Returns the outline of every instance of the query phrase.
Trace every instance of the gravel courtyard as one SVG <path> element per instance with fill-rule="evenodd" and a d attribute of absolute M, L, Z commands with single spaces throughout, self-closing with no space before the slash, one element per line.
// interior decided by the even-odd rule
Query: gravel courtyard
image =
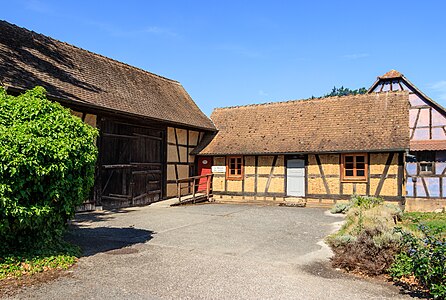
<path fill-rule="evenodd" d="M 335 229 L 335 223 L 343 220 L 329 215 L 322 209 L 268 206 L 212 204 L 176 207 L 169 207 L 163 202 L 146 207 L 125 209 L 115 212 L 99 212 L 79 214 L 72 225 L 73 229 L 69 237 L 84 248 L 85 255 L 68 275 L 51 282 L 26 288 L 13 297 L 20 299 L 264 299 L 406 299 L 411 297 L 399 294 L 399 289 L 390 284 L 354 278 L 332 269 L 328 266 L 329 249 L 321 242 L 325 236 Z"/>

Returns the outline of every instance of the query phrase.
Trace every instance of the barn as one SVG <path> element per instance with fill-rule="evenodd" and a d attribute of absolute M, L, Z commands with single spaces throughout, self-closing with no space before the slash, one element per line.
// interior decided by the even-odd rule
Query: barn
<path fill-rule="evenodd" d="M 82 209 L 93 209 L 99 205 L 109 208 L 147 204 L 176 195 L 176 180 L 196 174 L 195 159 L 192 151 L 205 136 L 217 131 L 211 120 L 202 112 L 179 82 L 143 70 L 14 25 L 0 20 L 0 84 L 5 87 L 10 94 L 17 94 L 36 86 L 43 86 L 47 91 L 49 99 L 60 103 L 85 122 L 99 129 L 100 135 L 97 141 L 99 152 L 95 186 L 90 198 L 84 205 Z"/>
<path fill-rule="evenodd" d="M 213 183 L 214 198 L 226 201 L 271 201 L 284 202 L 303 201 L 316 204 L 324 202 L 331 204 L 336 201 L 348 199 L 354 194 L 379 196 L 389 201 L 404 203 L 405 189 L 404 161 L 406 153 L 409 149 L 409 94 L 406 90 L 398 92 L 374 93 L 362 95 L 313 99 L 221 108 L 215 109 L 211 117 L 219 131 L 215 136 L 204 139 L 196 150 L 198 156 L 201 174 L 211 167 L 214 174 Z"/>

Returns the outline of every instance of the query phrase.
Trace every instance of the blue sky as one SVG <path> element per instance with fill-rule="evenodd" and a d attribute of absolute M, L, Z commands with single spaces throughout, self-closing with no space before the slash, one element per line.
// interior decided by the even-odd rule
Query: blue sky
<path fill-rule="evenodd" d="M 369 87 L 378 76 L 391 69 L 397 69 L 434 100 L 446 106 L 446 17 L 446 2 L 442 1 L 279 1 L 212 1 L 150 1 L 60 1 L 26 0 L 8 1 L 2 0 L 0 18 L 29 29 L 176 80 L 180 81 L 202 110 L 208 115 L 216 107 L 306 98 L 326 94 L 334 85 L 352 88 Z"/>

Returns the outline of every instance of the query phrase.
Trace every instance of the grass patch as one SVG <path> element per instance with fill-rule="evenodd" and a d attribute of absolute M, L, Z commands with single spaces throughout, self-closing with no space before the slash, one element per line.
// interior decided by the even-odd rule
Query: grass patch
<path fill-rule="evenodd" d="M 30 249 L 24 250 L 14 253 L 0 253 L 0 280 L 7 278 L 18 278 L 24 276 L 51 270 L 66 270 L 76 263 L 81 253 L 80 248 L 65 241 L 60 241 Z"/>
<path fill-rule="evenodd" d="M 424 225 L 428 227 L 433 231 L 441 232 L 443 236 L 446 236 L 446 213 L 434 213 L 412 212 L 405 212 L 402 217 L 402 222 L 403 226 L 407 228 L 411 231 L 415 233 L 419 232 L 419 225 Z"/>

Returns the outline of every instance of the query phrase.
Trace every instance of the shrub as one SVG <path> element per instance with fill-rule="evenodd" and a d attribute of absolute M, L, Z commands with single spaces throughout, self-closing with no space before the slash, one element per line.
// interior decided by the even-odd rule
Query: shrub
<path fill-rule="evenodd" d="M 376 197 L 367 196 L 353 195 L 350 201 L 352 207 L 360 207 L 366 209 L 367 209 L 380 205 L 384 202 L 382 198 Z"/>
<path fill-rule="evenodd" d="M 350 209 L 351 205 L 350 203 L 337 203 L 332 207 L 333 208 L 329 211 L 333 214 L 339 213 L 344 214 Z"/>
<path fill-rule="evenodd" d="M 391 266 L 394 260 L 394 256 L 400 251 L 400 242 L 398 237 L 388 238 L 382 238 L 383 236 L 388 235 L 388 231 L 383 231 L 383 228 L 376 227 L 374 228 L 368 228 L 362 231 L 357 238 L 351 238 L 346 244 L 335 244 L 331 243 L 334 254 L 332 261 L 333 266 L 368 275 L 378 275 L 386 273 L 387 269 Z M 377 242 L 377 237 L 381 237 L 381 241 Z"/>
<path fill-rule="evenodd" d="M 446 238 L 440 236 L 440 234 L 421 224 L 419 228 L 423 235 L 422 237 L 417 237 L 410 233 L 405 232 L 400 229 L 397 230 L 402 233 L 405 246 L 405 250 L 396 256 L 396 260 L 389 270 L 390 275 L 395 279 L 400 279 L 405 277 L 414 276 L 419 284 L 426 289 L 436 298 L 446 299 Z"/>
<path fill-rule="evenodd" d="M 67 219 L 73 216 L 76 207 L 86 199 L 94 182 L 94 171 L 97 152 L 94 140 L 97 135 L 97 130 L 84 123 L 78 118 L 71 115 L 69 110 L 46 99 L 45 89 L 37 87 L 17 97 L 7 95 L 4 89 L 0 87 L 0 237 L 1 241 L 0 254 L 25 248 L 32 244 L 48 242 L 62 235 Z"/>
<path fill-rule="evenodd" d="M 330 211 L 335 214 L 336 213 L 340 213 L 344 214 L 352 208 L 357 207 L 363 208 L 364 209 L 368 209 L 384 203 L 383 199 L 375 197 L 367 196 L 353 195 L 348 203 L 336 203 Z"/>
<path fill-rule="evenodd" d="M 397 220 L 401 214 L 401 209 L 395 205 L 382 203 L 382 201 L 376 198 L 355 196 L 350 203 L 352 204 L 346 215 L 345 223 L 338 232 L 328 237 L 327 241 L 332 248 L 334 253 L 332 260 L 333 266 L 369 275 L 377 275 L 385 273 L 394 261 L 394 256 L 401 250 L 401 234 L 393 231 Z"/>

